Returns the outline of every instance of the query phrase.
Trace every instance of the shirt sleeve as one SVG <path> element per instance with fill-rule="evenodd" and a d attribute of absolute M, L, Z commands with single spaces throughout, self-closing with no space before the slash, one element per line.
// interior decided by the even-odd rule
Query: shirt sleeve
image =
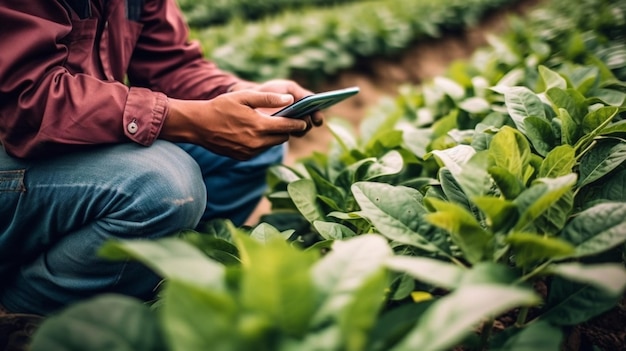
<path fill-rule="evenodd" d="M 204 58 L 199 43 L 189 41 L 189 32 L 182 13 L 174 0 L 146 0 L 143 10 L 141 20 L 143 27 L 135 48 L 128 72 L 129 79 L 132 85 L 145 87 L 165 93 L 168 97 L 183 99 L 210 99 L 225 92 L 233 84 L 240 81 L 237 77 L 220 69 L 212 62 Z"/>
<path fill-rule="evenodd" d="M 27 158 L 48 156 L 95 145 L 129 141 L 129 130 L 134 130 L 128 124 L 137 116 L 146 116 L 151 126 L 135 133 L 135 140 L 146 145 L 156 138 L 167 110 L 167 100 L 165 94 L 142 88 L 131 88 L 118 81 L 104 80 L 90 74 L 74 73 L 66 67 L 68 59 L 68 46 L 63 42 L 72 31 L 72 21 L 66 9 L 56 1 L 24 1 L 0 0 L 0 32 L 5 34 L 0 42 L 0 129 L 0 139 L 5 150 L 13 156 Z"/>

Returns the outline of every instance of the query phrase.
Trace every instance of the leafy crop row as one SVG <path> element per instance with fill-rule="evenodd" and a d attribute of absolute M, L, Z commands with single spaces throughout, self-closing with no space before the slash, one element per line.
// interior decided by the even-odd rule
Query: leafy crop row
<path fill-rule="evenodd" d="M 338 119 L 329 126 L 337 138 L 328 154 L 315 154 L 292 167 L 280 166 L 271 169 L 269 197 L 275 207 L 267 222 L 245 231 L 225 221 L 209 222 L 201 232 L 184 232 L 178 237 L 155 241 L 109 242 L 100 252 L 111 259 L 137 259 L 164 277 L 159 300 L 150 306 L 124 296 L 106 295 L 75 305 L 45 321 L 35 336 L 32 350 L 50 350 L 50 345 L 63 345 L 65 350 L 108 350 L 119 344 L 130 350 L 395 350 L 449 350 L 461 345 L 466 350 L 560 350 L 569 330 L 614 307 L 626 291 L 625 247 L 626 237 L 626 83 L 622 74 L 626 63 L 618 49 L 623 41 L 626 3 L 606 0 L 583 0 L 573 3 L 554 2 L 531 13 L 530 20 L 515 23 L 508 35 L 492 39 L 492 46 L 476 54 L 472 60 L 455 64 L 448 74 L 419 87 L 405 87 L 398 98 L 381 103 L 356 130 Z"/>
<path fill-rule="evenodd" d="M 313 82 L 346 68 L 352 67 L 359 58 L 395 54 L 417 40 L 428 37 L 439 37 L 443 31 L 458 30 L 477 23 L 487 11 L 515 2 L 513 0 L 387 0 L 362 2 L 325 9 L 310 9 L 294 11 L 256 23 L 234 22 L 222 27 L 211 28 L 193 33 L 202 43 L 208 57 L 217 62 L 220 67 L 233 72 L 244 78 L 259 81 L 271 78 L 300 76 Z"/>
<path fill-rule="evenodd" d="M 304 7 L 325 6 L 341 4 L 357 0 L 268 0 L 261 1 L 255 0 L 178 0 L 179 4 L 184 13 L 188 23 L 192 27 L 204 27 L 212 25 L 223 24 L 235 19 L 248 20 L 257 20 L 262 18 Z"/>

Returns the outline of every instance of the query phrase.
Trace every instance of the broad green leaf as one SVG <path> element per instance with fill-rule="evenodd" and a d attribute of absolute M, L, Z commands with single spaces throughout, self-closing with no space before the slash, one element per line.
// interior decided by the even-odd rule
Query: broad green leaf
<path fill-rule="evenodd" d="M 366 350 L 371 351 L 387 351 L 402 338 L 406 335 L 417 322 L 422 315 L 432 304 L 435 300 L 431 299 L 417 303 L 403 304 L 397 307 L 385 311 L 377 320 L 377 322 L 370 334 L 370 341 Z"/>
<path fill-rule="evenodd" d="M 575 149 L 569 145 L 561 145 L 556 147 L 546 155 L 546 156 L 540 167 L 538 175 L 539 178 L 555 178 L 572 173 L 573 168 L 576 162 L 575 157 Z"/>
<path fill-rule="evenodd" d="M 430 148 L 436 150 L 442 149 L 446 149 L 452 146 L 450 141 L 449 134 L 452 131 L 458 129 L 458 118 L 460 110 L 456 109 L 453 109 L 446 115 L 436 120 L 433 124 L 431 128 L 433 131 L 433 140 L 430 145 Z"/>
<path fill-rule="evenodd" d="M 165 279 L 186 281 L 204 287 L 209 287 L 219 290 L 224 290 L 223 278 L 225 274 L 224 266 L 210 259 L 195 247 L 179 238 L 163 238 L 156 240 L 131 240 L 105 243 L 100 249 L 99 254 L 104 257 L 118 260 L 130 258 L 140 261 Z"/>
<path fill-rule="evenodd" d="M 230 235 L 230 232 L 217 235 L 208 234 L 203 232 L 202 234 L 194 231 L 188 231 L 181 234 L 181 239 L 191 244 L 200 250 L 206 255 L 217 262 L 227 265 L 232 264 L 239 264 L 238 251 Z"/>
<path fill-rule="evenodd" d="M 489 149 L 489 155 L 496 167 L 502 167 L 516 177 L 520 181 L 524 179 L 524 170 L 530 159 L 531 150 L 528 142 L 522 133 L 508 126 L 504 126 L 494 137 L 491 142 Z"/>
<path fill-rule="evenodd" d="M 460 85 L 454 81 L 448 78 L 442 76 L 438 76 L 433 79 L 434 85 L 443 92 L 454 100 L 457 101 L 461 100 L 465 95 L 465 89 Z"/>
<path fill-rule="evenodd" d="M 587 94 L 590 89 L 595 85 L 599 78 L 600 74 L 598 67 L 595 65 L 569 65 L 564 68 L 567 69 L 567 76 L 572 86 L 582 94 Z M 570 50 L 573 50 L 571 58 L 579 54 L 585 51 L 585 44 L 583 39 L 581 33 L 573 33 L 574 39 L 576 40 L 571 43 Z"/>
<path fill-rule="evenodd" d="M 277 229 L 271 225 L 267 223 L 261 223 L 255 227 L 250 234 L 251 237 L 261 242 L 268 242 L 277 239 L 287 240 L 293 232 L 293 230 L 285 231 L 287 232 L 282 233 Z"/>
<path fill-rule="evenodd" d="M 626 160 L 626 142 L 619 140 L 608 140 L 599 142 L 581 158 L 579 169 L 580 175 L 580 180 L 577 187 L 582 187 L 600 179 L 620 165 Z"/>
<path fill-rule="evenodd" d="M 550 235 L 555 235 L 561 232 L 566 223 L 571 217 L 574 204 L 574 191 L 571 189 L 565 192 L 557 201 L 557 202 L 548 208 L 533 222 L 539 232 Z"/>
<path fill-rule="evenodd" d="M 545 156 L 551 151 L 556 143 L 556 138 L 553 132 L 551 124 L 545 119 L 531 116 L 525 119 L 526 135 L 531 142 L 534 148 L 540 155 Z"/>
<path fill-rule="evenodd" d="M 506 199 L 514 199 L 518 197 L 521 192 L 525 190 L 525 186 L 521 179 L 518 178 L 506 169 L 504 167 L 492 166 L 494 167 L 489 167 L 488 171 L 491 176 L 502 194 L 504 195 Z"/>
<path fill-rule="evenodd" d="M 563 239 L 568 241 L 576 247 L 576 251 L 572 257 L 582 257 L 597 254 L 603 252 L 619 245 L 626 241 L 626 203 L 620 202 L 609 202 L 596 205 L 582 212 L 566 225 L 561 235 Z"/>
<path fill-rule="evenodd" d="M 516 224 L 515 229 L 519 231 L 525 228 L 546 211 L 557 203 L 566 193 L 572 189 L 576 181 L 576 174 L 572 173 L 556 178 L 539 178 L 534 184 L 519 195 L 514 201 L 517 205 L 521 214 L 520 218 Z"/>
<path fill-rule="evenodd" d="M 481 114 L 489 112 L 491 107 L 488 101 L 481 97 L 471 97 L 462 101 L 458 104 L 459 108 L 473 114 Z"/>
<path fill-rule="evenodd" d="M 482 196 L 492 192 L 493 182 L 488 172 L 488 151 L 482 151 L 474 154 L 463 166 L 460 173 L 455 176 L 455 179 L 462 188 L 464 192 L 470 198 L 478 196 Z"/>
<path fill-rule="evenodd" d="M 615 90 L 609 89 L 602 89 L 602 88 L 594 91 L 595 94 L 594 99 L 597 99 L 603 103 L 610 106 L 620 107 L 623 106 L 626 101 L 626 93 Z"/>
<path fill-rule="evenodd" d="M 352 191 L 361 209 L 361 215 L 371 221 L 379 233 L 392 240 L 402 243 L 415 246 L 431 252 L 442 251 L 417 232 L 423 214 L 427 212 L 421 203 L 421 195 L 416 189 L 382 183 L 359 182 L 352 185 Z"/>
<path fill-rule="evenodd" d="M 295 171 L 288 167 L 283 165 L 278 165 L 271 167 L 268 171 L 268 177 L 277 179 L 271 182 L 268 182 L 271 187 L 275 186 L 275 184 L 279 182 L 283 182 L 287 184 L 302 178 Z"/>
<path fill-rule="evenodd" d="M 541 77 L 546 91 L 551 88 L 559 88 L 563 90 L 567 88 L 567 81 L 558 73 L 546 67 L 547 66 L 540 65 L 538 68 Z"/>
<path fill-rule="evenodd" d="M 446 167 L 455 177 L 461 173 L 464 164 L 468 162 L 476 152 L 471 146 L 465 145 L 459 145 L 443 150 L 435 150 L 431 152 L 436 158 L 442 166 Z"/>
<path fill-rule="evenodd" d="M 324 197 L 331 201 L 336 207 L 334 208 L 339 209 L 339 204 L 342 204 L 344 201 L 344 191 L 339 187 L 333 184 L 330 180 L 325 177 L 316 169 L 308 165 L 304 165 L 315 185 L 315 187 L 320 198 Z"/>
<path fill-rule="evenodd" d="M 345 152 L 349 152 L 351 150 L 357 148 L 357 140 L 352 129 L 352 125 L 347 121 L 342 119 L 337 118 L 335 119 L 331 119 L 327 124 L 330 131 L 336 140 Z"/>
<path fill-rule="evenodd" d="M 563 335 L 561 328 L 556 327 L 545 321 L 537 321 L 526 326 L 512 336 L 508 335 L 505 342 L 500 346 L 496 346 L 492 345 L 488 350 L 497 351 L 533 351 L 546 350 L 557 351 L 562 349 Z"/>
<path fill-rule="evenodd" d="M 526 133 L 525 123 L 525 119 L 530 116 L 542 118 L 546 119 L 543 103 L 536 94 L 526 87 L 519 86 L 510 88 L 505 91 L 505 103 L 509 114 L 513 120 L 518 130 L 523 133 Z"/>
<path fill-rule="evenodd" d="M 366 116 L 359 124 L 359 134 L 362 141 L 361 143 L 366 145 L 367 150 L 377 142 L 384 144 L 388 142 L 384 140 L 394 135 L 396 140 L 400 141 L 402 137 L 398 137 L 398 131 L 393 129 L 400 118 L 402 114 L 390 112 L 385 110 L 380 113 L 373 113 Z"/>
<path fill-rule="evenodd" d="M 624 194 L 626 194 L 626 168 L 624 168 L 612 174 L 610 177 L 606 177 L 595 194 L 595 199 L 601 199 L 605 201 L 624 201 Z"/>
<path fill-rule="evenodd" d="M 469 269 L 465 271 L 458 285 L 463 286 L 477 285 L 481 286 L 494 284 L 500 286 L 506 286 L 515 284 L 519 274 L 509 266 L 493 262 L 481 262 L 474 265 Z"/>
<path fill-rule="evenodd" d="M 582 125 L 584 133 L 590 133 L 595 131 L 596 134 L 607 126 L 617 114 L 620 108 L 614 107 L 603 107 L 591 112 L 584 117 Z"/>
<path fill-rule="evenodd" d="M 506 242 L 509 243 L 514 253 L 516 266 L 525 267 L 530 267 L 547 259 L 557 259 L 572 254 L 575 249 L 571 244 L 561 239 L 533 233 L 523 232 L 512 232 L 506 238 Z"/>
<path fill-rule="evenodd" d="M 161 328 L 153 311 L 142 301 L 127 296 L 104 294 L 91 299 L 79 302 L 44 320 L 35 333 L 28 349 L 34 351 L 108 351 L 112 350 L 125 351 L 164 351 L 168 350 Z M 10 344 L 7 349 L 11 349 Z"/>
<path fill-rule="evenodd" d="M 353 230 L 344 225 L 337 223 L 321 221 L 314 221 L 313 224 L 315 228 L 322 237 L 327 240 L 340 240 L 355 236 L 356 235 Z"/>
<path fill-rule="evenodd" d="M 542 300 L 530 290 L 514 286 L 505 286 L 493 284 L 463 286 L 435 302 L 424 314 L 417 324 L 398 345 L 393 348 L 394 351 L 415 350 L 426 351 L 437 351 L 450 349 L 455 346 L 467 336 L 471 334 L 473 330 L 479 323 L 487 318 L 499 315 L 516 307 L 537 305 Z M 470 296 L 472 301 L 467 301 Z"/>
<path fill-rule="evenodd" d="M 469 200 L 467 196 L 447 168 L 444 167 L 439 169 L 439 177 L 442 189 L 448 201 L 455 203 L 461 206 L 472 213 L 473 204 Z"/>
<path fill-rule="evenodd" d="M 292 336 L 302 336 L 306 331 L 309 321 L 317 307 L 317 293 L 308 273 L 319 256 L 313 251 L 302 251 L 288 244 L 285 240 L 278 237 L 263 243 L 248 237 L 244 234 L 237 235 L 238 245 L 246 254 L 246 259 L 242 261 L 241 302 L 244 308 L 263 315 L 286 334 Z"/>
<path fill-rule="evenodd" d="M 571 263 L 554 264 L 549 267 L 549 271 L 553 274 L 557 275 L 569 280 L 581 283 L 593 285 L 598 288 L 602 289 L 615 296 L 619 296 L 626 291 L 626 270 L 622 264 L 611 263 L 595 264 L 583 264 L 575 262 Z"/>
<path fill-rule="evenodd" d="M 314 182 L 308 179 L 302 179 L 288 184 L 288 192 L 292 200 L 302 215 L 311 223 L 316 220 L 322 220 L 324 216 L 321 210 L 316 203 L 317 197 L 317 191 Z"/>
<path fill-rule="evenodd" d="M 276 350 L 285 351 L 311 351 L 334 350 L 339 350 L 342 346 L 342 338 L 341 331 L 338 324 L 335 323 L 318 330 L 314 330 L 306 334 L 306 336 L 302 339 L 293 338 L 287 339 L 283 339 L 279 347 L 263 351 L 272 351 Z M 253 347 L 249 350 L 256 351 Z"/>
<path fill-rule="evenodd" d="M 325 325 L 331 319 L 335 319 L 343 313 L 345 308 L 354 301 L 356 292 L 360 290 L 374 275 L 378 274 L 384 263 L 393 253 L 386 240 L 381 236 L 373 234 L 367 234 L 341 241 L 335 241 L 330 252 L 313 266 L 312 275 L 316 289 L 321 295 L 321 306 L 317 309 L 312 323 L 312 327 Z"/>
<path fill-rule="evenodd" d="M 366 154 L 379 155 L 388 151 L 394 149 L 398 148 L 402 143 L 402 131 L 393 129 L 395 130 L 389 130 L 382 132 L 377 133 L 374 138 L 370 139 L 370 141 L 365 145 L 364 149 Z"/>
<path fill-rule="evenodd" d="M 413 294 L 416 287 L 415 279 L 407 274 L 402 273 L 397 275 L 389 284 L 389 288 L 388 292 L 392 292 L 387 297 L 393 301 L 402 301 L 406 299 Z"/>
<path fill-rule="evenodd" d="M 526 74 L 525 70 L 522 68 L 515 68 L 505 73 L 503 77 L 497 82 L 496 86 L 492 87 L 491 90 L 504 94 L 507 90 L 519 84 L 523 81 Z"/>
<path fill-rule="evenodd" d="M 491 257 L 493 252 L 493 238 L 492 234 L 484 230 L 473 216 L 468 211 L 456 204 L 446 202 L 433 198 L 429 198 L 428 203 L 437 210 L 424 216 L 432 224 L 449 232 L 454 243 L 459 246 L 468 261 L 472 263 L 476 263 Z"/>
<path fill-rule="evenodd" d="M 556 275 L 552 280 L 548 290 L 549 294 L 544 308 L 544 312 L 540 318 L 557 326 L 571 326 L 579 324 L 599 315 L 615 306 L 620 298 L 604 290 L 591 285 L 583 284 L 564 279 Z"/>
<path fill-rule="evenodd" d="M 367 157 L 369 158 L 364 158 L 351 164 L 340 172 L 335 180 L 335 184 L 341 188 L 348 190 L 355 183 L 363 179 L 360 178 L 365 175 L 369 166 L 378 160 L 374 157 Z"/>
<path fill-rule="evenodd" d="M 172 351 L 205 350 L 207 349 L 224 351 L 237 349 L 242 341 L 236 330 L 237 312 L 236 302 L 231 294 L 227 292 L 220 292 L 210 289 L 203 288 L 180 281 L 172 280 L 167 283 L 161 299 L 160 320 L 166 334 L 169 347 Z"/>
<path fill-rule="evenodd" d="M 403 127 L 403 141 L 407 149 L 409 150 L 416 156 L 423 159 L 427 153 L 428 147 L 433 137 L 433 131 L 430 129 L 422 129 Z"/>
<path fill-rule="evenodd" d="M 401 154 L 397 150 L 392 150 L 379 159 L 375 162 L 370 165 L 365 176 L 361 179 L 366 180 L 372 180 L 384 176 L 396 174 L 402 170 L 404 166 L 404 162 Z"/>
<path fill-rule="evenodd" d="M 519 217 L 519 213 L 514 203 L 508 200 L 495 197 L 484 196 L 480 197 L 476 197 L 472 198 L 472 202 L 486 215 L 488 224 L 493 232 L 506 231 L 516 223 Z"/>
<path fill-rule="evenodd" d="M 388 285 L 388 278 L 384 269 L 380 269 L 368 278 L 353 294 L 352 299 L 346 306 L 344 311 L 339 317 L 338 323 L 341 330 L 341 335 L 344 340 L 345 350 L 350 351 L 361 351 L 365 349 L 369 336 L 371 330 L 375 324 L 384 301 L 385 290 Z"/>
<path fill-rule="evenodd" d="M 558 108 L 558 119 L 561 125 L 561 143 L 564 144 L 574 145 L 578 141 L 579 137 L 579 127 L 577 123 L 571 116 L 567 110 L 563 108 Z"/>
<path fill-rule="evenodd" d="M 438 287 L 452 290 L 456 288 L 461 280 L 465 270 L 458 266 L 450 263 L 435 259 L 424 257 L 395 256 L 388 259 L 385 264 L 390 269 L 394 271 L 405 273 L 418 280 L 432 285 Z"/>
<path fill-rule="evenodd" d="M 587 105 L 584 97 L 581 93 L 574 89 L 568 89 L 552 88 L 547 90 L 546 94 L 555 107 L 554 110 L 565 109 L 577 124 L 581 124 L 584 116 L 587 114 Z"/>
<path fill-rule="evenodd" d="M 608 126 L 604 128 L 600 131 L 599 135 L 609 135 L 615 133 L 626 133 L 626 120 L 622 120 Z"/>

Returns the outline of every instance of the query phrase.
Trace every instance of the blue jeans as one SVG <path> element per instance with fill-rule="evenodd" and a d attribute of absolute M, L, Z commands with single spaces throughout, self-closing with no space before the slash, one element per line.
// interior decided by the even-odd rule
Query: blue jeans
<path fill-rule="evenodd" d="M 46 315 L 73 302 L 104 292 L 115 292 L 146 299 L 153 297 L 160 278 L 136 262 L 112 262 L 97 257 L 96 252 L 103 242 L 112 239 L 158 238 L 174 234 L 181 229 L 194 229 L 201 219 L 230 218 L 237 226 L 243 223 L 258 203 L 265 189 L 265 175 L 268 167 L 282 161 L 284 150 L 282 146 L 275 147 L 249 161 L 242 162 L 214 154 L 198 146 L 157 141 L 150 147 L 127 144 L 101 147 L 42 160 L 18 160 L 10 157 L 0 148 L 0 303 L 10 311 Z"/>

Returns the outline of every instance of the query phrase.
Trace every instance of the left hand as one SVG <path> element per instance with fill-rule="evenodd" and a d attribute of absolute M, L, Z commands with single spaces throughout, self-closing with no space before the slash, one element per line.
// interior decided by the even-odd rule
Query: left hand
<path fill-rule="evenodd" d="M 295 82 L 291 80 L 279 79 L 274 79 L 263 83 L 241 82 L 234 85 L 229 91 L 237 91 L 247 89 L 263 92 L 269 92 L 285 94 L 289 94 L 293 96 L 295 101 L 296 101 L 314 93 L 306 89 L 305 89 Z M 322 125 L 324 120 L 323 114 L 319 111 L 318 111 L 302 119 L 307 123 L 307 129 L 301 132 L 291 134 L 298 137 L 305 135 L 314 125 L 318 127 Z M 275 109 L 258 109 L 262 112 L 270 115 L 281 109 L 277 108 Z"/>

